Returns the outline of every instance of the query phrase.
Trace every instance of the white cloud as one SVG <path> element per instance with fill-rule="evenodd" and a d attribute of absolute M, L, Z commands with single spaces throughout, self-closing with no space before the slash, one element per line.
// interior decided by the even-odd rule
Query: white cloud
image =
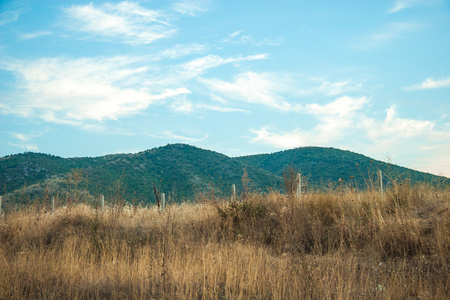
<path fill-rule="evenodd" d="M 252 138 L 250 142 L 260 142 L 271 145 L 278 148 L 286 149 L 309 145 L 319 145 L 326 146 L 333 142 L 342 140 L 344 138 L 358 126 L 358 120 L 361 116 L 357 113 L 369 102 L 367 98 L 363 97 L 359 98 L 353 98 L 347 97 L 341 97 L 325 105 L 313 104 L 308 104 L 304 106 L 301 112 L 315 116 L 319 121 L 311 130 L 302 130 L 298 128 L 291 131 L 279 133 L 269 132 L 269 127 L 265 126 L 260 130 L 251 130 L 257 136 Z"/>
<path fill-rule="evenodd" d="M 338 99 L 326 105 L 308 104 L 302 112 L 315 115 L 318 120 L 311 129 L 296 128 L 290 131 L 277 131 L 267 125 L 258 130 L 251 130 L 253 136 L 249 142 L 266 144 L 278 149 L 287 149 L 304 146 L 331 146 L 348 149 L 374 157 L 382 160 L 388 152 L 393 159 L 393 163 L 415 168 L 420 165 L 422 170 L 450 175 L 450 173 L 443 171 L 442 166 L 450 164 L 450 157 L 447 152 L 450 147 L 450 127 L 446 124 L 437 129 L 438 124 L 434 121 L 402 118 L 398 116 L 395 106 L 390 107 L 386 112 L 386 117 L 382 120 L 375 119 L 360 111 L 363 106 L 367 104 L 365 97 L 357 99 Z M 339 105 L 346 101 L 345 109 L 339 110 Z M 340 111 L 333 112 L 334 108 Z"/>
<path fill-rule="evenodd" d="M 189 101 L 184 98 L 178 98 L 180 99 L 176 99 L 170 104 L 170 108 L 174 111 L 184 113 L 188 113 L 192 112 L 193 108 L 193 106 L 192 102 Z"/>
<path fill-rule="evenodd" d="M 205 104 L 198 104 L 197 107 L 200 108 L 213 111 L 222 112 L 249 112 L 246 110 L 237 108 L 233 108 L 224 106 L 213 105 Z"/>
<path fill-rule="evenodd" d="M 284 132 L 280 134 L 276 133 L 270 132 L 268 127 L 263 127 L 259 130 L 251 130 L 256 136 L 249 141 L 252 142 L 258 142 L 270 145 L 277 148 L 286 149 L 295 148 L 310 145 L 308 138 L 308 134 L 297 129 L 290 132 Z"/>
<path fill-rule="evenodd" d="M 69 18 L 67 25 L 73 29 L 89 33 L 97 36 L 116 39 L 131 44 L 149 44 L 156 40 L 170 36 L 175 31 L 165 19 L 164 15 L 156 11 L 147 9 L 136 3 L 124 1 L 117 4 L 105 3 L 97 8 L 92 2 L 88 5 L 75 5 L 65 9 L 66 14 Z"/>
<path fill-rule="evenodd" d="M 269 56 L 266 54 L 260 54 L 247 56 L 243 57 L 241 56 L 235 57 L 223 58 L 217 55 L 210 55 L 212 54 L 199 58 L 193 60 L 183 64 L 181 67 L 184 73 L 191 76 L 196 76 L 201 74 L 208 69 L 222 65 L 231 63 L 238 64 L 243 61 L 249 61 L 265 59 Z"/>
<path fill-rule="evenodd" d="M 305 108 L 308 113 L 326 118 L 335 117 L 343 118 L 344 117 L 348 118 L 352 116 L 357 111 L 363 108 L 369 101 L 366 97 L 354 98 L 345 96 L 337 99 L 336 100 L 325 105 L 320 105 L 315 103 L 306 105 Z"/>
<path fill-rule="evenodd" d="M 200 0 L 192 1 L 184 0 L 186 1 L 181 1 L 176 3 L 173 7 L 174 10 L 182 14 L 192 16 L 196 16 L 200 13 L 203 13 L 207 11 L 209 6 L 209 1 L 205 0 Z"/>
<path fill-rule="evenodd" d="M 242 30 L 239 30 L 234 32 L 228 35 L 231 37 L 235 37 L 241 34 L 242 32 Z"/>
<path fill-rule="evenodd" d="M 428 78 L 419 84 L 410 86 L 405 88 L 407 90 L 415 90 L 432 89 L 445 87 L 449 87 L 450 85 L 450 78 L 438 79 L 436 80 L 432 78 Z"/>
<path fill-rule="evenodd" d="M 287 84 L 282 76 L 277 76 L 276 74 L 247 72 L 235 76 L 234 82 L 228 82 L 217 79 L 199 79 L 203 84 L 213 92 L 217 93 L 226 98 L 249 103 L 262 105 L 283 110 L 295 109 L 296 108 L 286 101 L 278 93 L 284 90 Z"/>
<path fill-rule="evenodd" d="M 386 112 L 386 118 L 381 122 L 367 117 L 362 120 L 362 125 L 371 141 L 375 143 L 381 142 L 385 143 L 387 142 L 391 143 L 399 140 L 399 139 L 415 137 L 423 135 L 426 135 L 430 138 L 437 137 L 439 133 L 434 131 L 436 124 L 435 122 L 410 119 L 400 118 L 397 115 L 397 111 L 395 106 L 391 106 Z"/>
<path fill-rule="evenodd" d="M 344 80 L 332 81 L 328 79 L 321 78 L 309 77 L 297 75 L 284 75 L 290 78 L 289 79 L 290 83 L 289 92 L 299 97 L 306 97 L 310 98 L 314 96 L 327 96 L 331 97 L 355 92 L 360 92 L 362 89 L 362 83 L 354 83 L 351 79 Z"/>
<path fill-rule="evenodd" d="M 389 152 L 394 159 L 394 163 L 399 163 L 406 166 L 416 168 L 416 166 L 441 166 L 450 163 L 450 158 L 447 153 L 450 148 L 450 128 L 447 126 L 439 126 L 436 121 L 409 119 L 399 117 L 395 106 L 391 106 L 386 112 L 386 116 L 384 120 L 377 120 L 366 116 L 361 121 L 361 128 L 363 132 L 369 140 L 367 144 L 360 146 L 363 152 L 369 155 L 379 156 L 383 153 Z"/>
<path fill-rule="evenodd" d="M 149 105 L 191 92 L 185 88 L 167 88 L 146 86 L 141 83 L 146 75 L 147 68 L 142 66 L 142 62 L 139 58 L 125 57 L 114 57 L 112 58 L 87 58 L 71 60 L 60 58 L 46 58 L 30 61 L 17 61 L 0 62 L 0 68 L 11 72 L 17 77 L 17 94 L 9 100 L 5 97 L 2 101 L 8 108 L 8 113 L 13 113 L 28 117 L 39 117 L 49 122 L 76 125 L 82 125 L 86 120 L 100 121 L 128 116 L 147 109 Z"/>
<path fill-rule="evenodd" d="M 188 55 L 193 54 L 205 52 L 207 48 L 205 45 L 199 44 L 191 44 L 187 45 L 177 45 L 171 48 L 164 50 L 161 55 L 164 57 L 175 58 L 177 58 Z"/>
<path fill-rule="evenodd" d="M 387 110 L 386 118 L 381 122 L 364 114 L 361 111 L 370 101 L 364 97 L 359 98 L 341 97 L 325 105 L 313 104 L 306 104 L 302 112 L 315 116 L 318 121 L 314 127 L 308 130 L 295 129 L 289 132 L 277 133 L 269 132 L 269 127 L 264 127 L 260 130 L 252 131 L 257 136 L 250 141 L 255 142 L 261 142 L 285 149 L 293 146 L 297 147 L 301 145 L 328 145 L 333 142 L 340 141 L 344 141 L 349 135 L 356 134 L 361 137 L 366 136 L 372 145 L 374 144 L 383 145 L 384 149 L 389 149 L 388 145 L 392 145 L 401 140 L 422 136 L 427 136 L 428 139 L 441 140 L 447 136 L 447 133 L 434 130 L 435 122 L 410 119 L 399 118 L 394 105 Z"/>
<path fill-rule="evenodd" d="M 362 85 L 361 83 L 355 85 L 351 85 L 351 81 L 336 81 L 338 82 L 323 81 L 320 87 L 316 88 L 318 92 L 328 96 L 335 96 L 343 93 L 360 89 Z"/>

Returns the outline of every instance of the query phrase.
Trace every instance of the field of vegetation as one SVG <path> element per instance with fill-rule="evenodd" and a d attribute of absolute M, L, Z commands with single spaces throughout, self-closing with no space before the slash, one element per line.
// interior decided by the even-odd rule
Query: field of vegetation
<path fill-rule="evenodd" d="M 0 219 L 0 299 L 44 299 L 94 298 L 99 299 L 392 299 L 450 299 L 450 188 L 402 183 L 394 186 L 383 193 L 370 189 L 363 191 L 347 189 L 316 193 L 311 192 L 300 197 L 275 191 L 264 193 L 247 193 L 232 201 L 210 195 L 198 195 L 194 203 L 169 205 L 161 212 L 155 207 L 145 207 L 117 205 L 108 207 L 102 212 L 96 207 L 80 203 L 59 207 L 53 214 L 49 207 L 36 206 L 6 213 Z"/>

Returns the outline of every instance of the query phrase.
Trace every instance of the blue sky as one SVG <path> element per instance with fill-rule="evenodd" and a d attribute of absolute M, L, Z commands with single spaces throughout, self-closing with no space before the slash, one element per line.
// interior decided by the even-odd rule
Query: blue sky
<path fill-rule="evenodd" d="M 271 152 L 303 146 L 328 146 L 353 151 L 401 165 L 439 174 L 450 175 L 450 3 L 444 0 L 326 1 L 155 1 L 19 1 L 0 1 L 0 156 L 29 151 L 47 153 L 65 157 L 94 156 L 116 153 L 132 153 L 172 143 L 186 143 L 232 156 Z"/>

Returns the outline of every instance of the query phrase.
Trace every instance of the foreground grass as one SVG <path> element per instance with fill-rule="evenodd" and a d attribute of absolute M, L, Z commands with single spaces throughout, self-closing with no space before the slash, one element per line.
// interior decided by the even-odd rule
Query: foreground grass
<path fill-rule="evenodd" d="M 450 220 L 449 216 L 450 190 L 437 190 L 432 187 L 402 185 L 381 195 L 375 191 L 359 192 L 308 194 L 299 199 L 276 193 L 248 195 L 243 201 L 235 202 L 208 200 L 201 203 L 168 206 L 162 214 L 155 208 L 111 208 L 103 213 L 83 204 L 69 208 L 61 208 L 52 214 L 30 209 L 8 214 L 0 219 L 0 299 L 40 298 L 49 299 L 83 298 L 202 299 L 356 299 L 378 298 L 448 299 L 450 282 Z"/>

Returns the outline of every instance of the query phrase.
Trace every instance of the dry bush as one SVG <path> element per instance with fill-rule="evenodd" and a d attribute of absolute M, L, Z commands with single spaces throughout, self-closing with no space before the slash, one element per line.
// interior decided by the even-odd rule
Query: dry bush
<path fill-rule="evenodd" d="M 169 205 L 162 213 L 155 208 L 111 207 L 102 213 L 87 205 L 77 204 L 70 209 L 60 208 L 53 214 L 31 209 L 14 212 L 3 216 L 0 221 L 0 299 L 47 298 L 56 299 L 78 298 L 125 299 L 338 299 L 398 298 L 448 299 L 450 255 L 450 190 L 427 186 L 403 184 L 392 187 L 382 195 L 372 190 L 364 192 L 354 191 L 304 194 L 301 199 L 273 192 L 267 194 L 247 193 L 245 202 L 211 201 L 204 199 L 198 204 Z"/>

